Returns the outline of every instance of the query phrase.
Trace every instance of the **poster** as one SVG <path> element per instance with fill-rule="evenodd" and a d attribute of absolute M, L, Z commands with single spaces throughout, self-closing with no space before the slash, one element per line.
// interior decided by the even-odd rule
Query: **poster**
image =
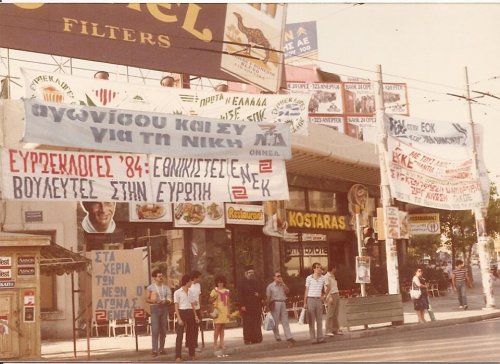
<path fill-rule="evenodd" d="M 370 268 L 370 257 L 363 257 L 357 256 L 356 259 L 356 283 L 371 283 Z"/>
<path fill-rule="evenodd" d="M 105 310 L 107 313 L 106 319 L 111 320 L 132 318 L 134 309 L 139 307 L 145 294 L 145 285 L 149 279 L 143 275 L 143 253 L 139 250 L 95 250 L 89 253 L 92 264 L 92 304 L 93 318 L 97 310 Z"/>
<path fill-rule="evenodd" d="M 129 221 L 144 222 L 172 222 L 172 203 L 136 203 L 134 202 L 129 204 Z"/>
<path fill-rule="evenodd" d="M 212 202 L 213 203 L 186 203 L 174 204 L 174 226 L 178 228 L 186 227 L 195 228 L 224 228 L 225 224 L 225 217 L 224 204 Z"/>
<path fill-rule="evenodd" d="M 286 16 L 286 4 L 270 3 L 241 4 L 237 3 L 228 3 L 224 28 L 223 51 L 221 59 L 221 69 L 242 80 L 272 92 L 277 92 L 281 85 L 283 57 L 282 49 L 284 28 Z"/>

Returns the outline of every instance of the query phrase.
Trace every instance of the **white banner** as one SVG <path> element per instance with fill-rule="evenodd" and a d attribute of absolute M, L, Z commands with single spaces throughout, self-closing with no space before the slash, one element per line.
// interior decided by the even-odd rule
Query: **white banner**
<path fill-rule="evenodd" d="M 424 206 L 449 210 L 467 210 L 481 207 L 483 199 L 478 174 L 475 167 L 472 145 L 472 132 L 469 124 L 443 122 L 389 115 L 385 115 L 385 127 L 388 134 L 388 152 L 386 159 L 392 196 L 402 201 Z"/>
<path fill-rule="evenodd" d="M 418 205 L 448 210 L 467 210 L 482 206 L 482 198 L 479 180 L 474 177 L 471 160 L 454 161 L 444 160 L 398 142 L 392 138 L 388 136 L 388 150 L 386 161 L 392 196 L 398 200 Z M 445 168 L 451 166 L 450 171 Z"/>
<path fill-rule="evenodd" d="M 7 199 L 41 201 L 99 201 L 167 203 L 172 202 L 204 202 L 213 201 L 220 202 L 282 200 L 288 200 L 288 188 L 284 160 L 258 160 L 183 158 L 174 158 L 140 154 L 85 153 L 75 152 L 11 149 L 2 148 L 2 166 L 3 197 Z"/>
<path fill-rule="evenodd" d="M 303 135 L 307 135 L 307 107 L 309 103 L 310 95 L 257 94 L 205 91 L 156 86 L 151 86 L 93 79 L 26 69 L 22 68 L 26 84 L 26 98 L 34 98 L 48 102 L 69 103 L 79 105 L 96 106 L 153 112 L 207 117 L 208 118 L 266 123 L 284 123 L 290 126 L 290 132 Z"/>
<path fill-rule="evenodd" d="M 266 124 L 219 120 L 197 117 L 98 107 L 51 103 L 33 99 L 25 99 L 26 128 L 23 141 L 53 145 L 121 152 L 142 153 L 165 155 L 173 157 L 192 157 L 196 156 L 213 157 L 223 157 L 230 155 L 235 158 L 256 159 L 268 158 L 275 159 L 291 159 L 289 128 L 283 124 Z"/>
<path fill-rule="evenodd" d="M 418 144 L 429 153 L 444 153 L 451 155 L 455 158 L 461 158 L 465 155 L 471 156 L 472 144 L 472 130 L 470 125 L 466 123 L 461 123 L 441 121 L 410 117 L 398 115 L 384 114 L 384 121 L 387 134 L 412 145 Z"/>

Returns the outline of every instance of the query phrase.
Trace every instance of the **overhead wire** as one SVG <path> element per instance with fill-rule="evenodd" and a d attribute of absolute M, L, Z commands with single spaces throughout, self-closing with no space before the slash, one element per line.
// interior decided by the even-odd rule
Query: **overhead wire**
<path fill-rule="evenodd" d="M 383 72 L 382 76 L 404 80 L 451 89 L 465 91 L 466 88 L 432 81 L 424 80 L 406 76 Z M 259 59 L 258 57 L 242 54 L 232 54 L 223 50 L 217 50 L 206 48 L 200 48 L 181 45 L 172 45 L 170 49 L 187 50 L 192 50 L 200 52 L 206 52 L 223 54 L 254 59 Z M 299 55 L 297 57 L 324 64 L 327 64 L 354 70 L 366 72 L 375 75 L 377 71 L 375 70 L 349 65 L 342 64 L 337 62 L 317 59 Z M 214 39 L 210 41 L 216 43 L 237 45 L 250 48 L 267 50 L 267 48 L 259 46 L 255 46 L 249 43 L 228 42 L 223 40 Z M 362 3 L 353 3 L 346 7 L 325 15 L 317 20 L 328 18 L 341 12 L 353 9 L 357 6 L 365 5 Z M 449 93 L 406 85 L 407 89 L 445 95 Z M 182 40 L 191 40 L 191 37 L 176 35 L 177 44 L 182 43 Z M 500 99 L 500 98 L 488 92 L 474 90 L 473 92 L 481 93 L 492 98 Z M 341 73 L 335 72 L 340 76 L 346 77 L 359 78 L 359 76 L 346 73 Z M 269 60 L 270 63 L 274 63 L 278 66 L 282 66 L 286 62 L 277 62 Z M 34 20 L 36 19 L 28 16 L 17 16 L 21 18 Z M 491 80 L 500 78 L 500 75 L 486 79 Z M 477 84 L 486 80 L 481 80 L 473 83 L 473 85 Z M 26 30 L 35 30 L 25 27 L 20 27 Z M 282 51 L 271 49 L 272 51 L 282 53 Z M 83 37 L 85 35 L 73 34 L 74 35 Z M 368 78 L 369 83 L 374 81 L 370 78 Z M 301 68 L 301 66 L 293 65 L 297 68 Z M 49 21 L 49 25 L 53 23 Z M 151 34 L 156 36 L 159 34 Z M 311 69 L 304 67 L 304 69 Z M 85 70 L 85 68 L 80 69 Z"/>

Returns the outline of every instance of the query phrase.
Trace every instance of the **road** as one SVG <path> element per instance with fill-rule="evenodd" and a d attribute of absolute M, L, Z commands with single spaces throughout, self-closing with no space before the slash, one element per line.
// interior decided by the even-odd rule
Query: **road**
<path fill-rule="evenodd" d="M 274 362 L 383 362 L 391 361 L 398 362 L 422 362 L 426 361 L 445 362 L 500 362 L 500 353 L 498 335 L 500 331 L 500 319 L 489 320 L 457 325 L 402 332 L 398 332 L 398 335 L 390 334 L 350 340 L 334 340 L 320 345 L 301 345 L 291 349 L 281 349 L 265 352 L 254 352 L 242 355 L 233 355 L 227 359 L 231 361 Z"/>

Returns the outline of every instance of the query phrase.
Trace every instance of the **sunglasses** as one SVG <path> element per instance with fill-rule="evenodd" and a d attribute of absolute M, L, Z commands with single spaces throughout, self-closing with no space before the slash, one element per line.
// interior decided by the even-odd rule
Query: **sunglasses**
<path fill-rule="evenodd" d="M 275 275 L 275 277 L 282 277 L 280 274 L 279 275 Z"/>

